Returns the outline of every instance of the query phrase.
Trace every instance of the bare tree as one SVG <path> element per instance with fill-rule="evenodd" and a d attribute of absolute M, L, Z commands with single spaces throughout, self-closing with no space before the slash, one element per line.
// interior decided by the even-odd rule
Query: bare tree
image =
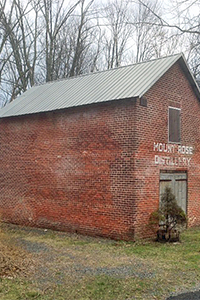
<path fill-rule="evenodd" d="M 2 81 L 4 81 L 4 77 L 6 66 L 10 58 L 11 54 L 12 53 L 6 53 L 5 48 L 8 42 L 8 38 L 10 30 L 13 30 L 17 24 L 16 22 L 8 27 L 7 24 L 11 24 L 11 19 L 14 7 L 14 3 L 11 3 L 10 10 L 7 10 L 7 13 L 6 10 L 6 0 L 2 1 L 0 1 L 0 80 L 1 90 L 0 97 L 1 97 L 0 101 L 4 106 L 7 101 L 7 95 L 5 92 L 6 88 L 6 84 Z"/>
<path fill-rule="evenodd" d="M 6 88 L 7 94 L 7 100 L 11 101 L 16 98 L 17 95 L 27 90 L 28 87 L 33 86 L 34 82 L 34 73 L 37 56 L 38 18 L 38 7 L 35 5 L 31 7 L 32 0 L 23 5 L 19 0 L 13 1 L 9 12 L 1 6 L 1 23 L 3 28 L 4 38 L 5 42 L 3 46 L 1 55 L 2 63 L 2 72 L 4 72 L 3 79 L 1 76 L 1 81 L 4 91 Z M 31 19 L 28 17 L 31 13 Z M 10 89 L 7 88 L 9 84 Z"/>
<path fill-rule="evenodd" d="M 84 59 L 84 52 L 88 47 L 89 46 L 87 41 L 89 36 L 90 36 L 90 26 L 92 26 L 86 22 L 88 21 L 87 14 L 90 8 L 94 1 L 95 0 L 91 0 L 84 8 L 86 0 L 81 0 L 81 7 L 80 22 L 79 22 L 77 34 L 75 38 L 75 42 L 74 53 L 71 67 L 69 76 L 70 75 L 71 76 L 77 75 L 81 73 L 81 66 Z M 89 26 L 88 28 L 87 23 Z"/>
<path fill-rule="evenodd" d="M 56 47 L 58 42 L 58 38 L 59 32 L 66 23 L 69 18 L 79 3 L 83 1 L 80 0 L 75 2 L 75 4 L 69 8 L 64 8 L 64 0 L 59 0 L 55 2 L 52 0 L 41 0 L 40 7 L 44 19 L 45 35 L 44 52 L 45 58 L 46 80 L 47 82 L 56 79 L 54 75 L 54 71 L 56 54 Z"/>
<path fill-rule="evenodd" d="M 136 56 L 135 61 L 138 62 L 142 61 L 146 59 L 149 59 L 154 56 L 159 56 L 160 54 L 161 48 L 163 43 L 164 33 L 161 28 L 157 29 L 159 28 L 153 26 L 148 23 L 153 23 L 155 18 L 150 12 L 150 10 L 139 2 L 139 3 L 135 5 L 134 9 L 133 18 L 132 24 L 135 29 L 134 33 L 136 46 L 135 48 L 136 52 Z M 153 1 L 149 2 L 149 7 L 150 7 L 155 11 L 157 11 L 157 2 L 151 2 Z M 160 39 L 160 43 L 157 43 L 156 39 Z"/>
<path fill-rule="evenodd" d="M 182 0 L 170 1 L 169 9 L 170 9 L 171 18 L 167 17 L 161 16 L 160 12 L 156 12 L 154 8 L 150 6 L 146 0 L 138 0 L 140 4 L 148 10 L 154 17 L 153 22 L 151 21 L 144 22 L 149 25 L 167 29 L 169 38 L 176 46 L 173 45 L 174 51 L 181 50 L 181 47 L 176 47 L 184 41 L 182 48 L 186 53 L 188 61 L 190 64 L 196 78 L 200 78 L 200 70 L 198 62 L 200 58 L 199 41 L 200 43 L 200 20 L 199 16 L 200 8 L 200 0 Z M 169 42 L 165 45 L 169 48 Z M 171 32 L 169 31 L 171 28 Z"/>
<path fill-rule="evenodd" d="M 105 20 L 106 31 L 105 31 L 103 40 L 106 66 L 107 70 L 108 69 L 120 66 L 122 62 L 123 56 L 126 50 L 126 48 L 129 38 L 131 35 L 131 27 L 128 23 L 129 0 L 116 0 L 112 2 L 109 0 L 103 10 L 103 16 Z"/>
<path fill-rule="evenodd" d="M 132 1 L 133 6 L 130 20 L 129 21 L 132 25 L 133 29 L 134 51 L 134 61 L 138 62 L 146 60 L 153 58 L 157 58 L 166 55 L 172 54 L 179 45 L 180 38 L 174 30 L 157 25 L 157 15 L 161 16 L 161 7 L 158 0 L 153 1 L 147 0 L 145 1 L 145 5 L 141 0 L 133 3 Z"/>
<path fill-rule="evenodd" d="M 45 24 L 50 23 L 47 27 L 45 43 L 41 43 L 41 47 L 46 58 L 43 68 L 44 72 L 46 72 L 46 81 L 73 76 L 94 70 L 99 52 L 98 41 L 100 32 L 96 24 L 97 23 L 95 19 L 96 15 L 93 6 L 94 0 L 87 1 L 85 0 L 80 0 L 77 5 L 70 9 L 67 14 L 63 12 L 61 5 L 64 5 L 64 2 L 60 3 L 59 10 L 52 7 L 49 14 L 52 18 L 48 18 L 43 12 L 43 17 L 45 17 Z M 65 18 L 65 22 L 61 21 Z"/>

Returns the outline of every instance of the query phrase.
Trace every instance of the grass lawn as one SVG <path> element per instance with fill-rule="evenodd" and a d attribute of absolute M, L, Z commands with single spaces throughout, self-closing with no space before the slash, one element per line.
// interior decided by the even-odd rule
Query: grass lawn
<path fill-rule="evenodd" d="M 165 299 L 171 295 L 200 287 L 200 229 L 191 229 L 184 232 L 181 237 L 181 243 L 163 244 L 145 241 L 135 242 L 119 242 L 97 238 L 86 237 L 48 230 L 26 228 L 10 225 L 2 225 L 0 236 L 0 300 L 23 300 L 27 299 L 62 300 L 89 299 L 93 300 L 122 299 Z"/>

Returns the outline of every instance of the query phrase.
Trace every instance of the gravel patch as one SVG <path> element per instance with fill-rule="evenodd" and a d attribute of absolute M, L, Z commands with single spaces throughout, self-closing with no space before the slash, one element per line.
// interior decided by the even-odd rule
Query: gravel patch
<path fill-rule="evenodd" d="M 17 241 L 19 242 L 20 246 L 24 248 L 24 249 L 30 253 L 35 253 L 48 252 L 50 251 L 49 247 L 47 247 L 44 243 L 34 242 L 27 240 L 26 240 L 22 238 L 18 238 Z"/>
<path fill-rule="evenodd" d="M 117 267 L 113 268 L 112 266 L 111 268 L 103 267 L 95 268 L 93 269 L 89 267 L 85 267 L 81 265 L 77 265 L 74 267 L 74 271 L 77 273 L 78 273 L 86 275 L 93 275 L 91 276 L 103 275 L 112 276 L 120 278 L 132 277 L 136 277 L 141 279 L 146 278 L 152 278 L 156 275 L 154 273 L 148 272 L 135 271 L 132 267 L 124 265 L 125 266 Z"/>

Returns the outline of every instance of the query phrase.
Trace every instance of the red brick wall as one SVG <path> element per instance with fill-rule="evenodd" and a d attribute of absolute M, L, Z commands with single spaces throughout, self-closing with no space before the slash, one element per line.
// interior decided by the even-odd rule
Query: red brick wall
<path fill-rule="evenodd" d="M 188 203 L 187 212 L 189 220 L 189 226 L 200 225 L 200 104 L 193 91 L 178 62 L 145 94 L 148 102 L 148 107 L 141 107 L 137 101 L 136 114 L 136 139 L 137 147 L 135 155 L 135 169 L 137 170 L 135 174 L 136 186 L 135 202 L 137 207 L 135 232 L 136 236 L 147 236 L 149 233 L 146 224 L 148 221 L 150 213 L 158 208 L 159 202 L 159 183 L 160 171 L 167 170 L 176 171 L 178 170 L 187 172 L 188 182 Z M 154 142 L 164 144 L 168 143 L 168 106 L 176 107 L 181 109 L 181 145 L 186 145 L 194 148 L 194 154 L 186 157 L 191 157 L 191 162 L 190 166 L 177 166 L 155 165 L 155 155 L 163 155 L 163 153 L 158 153 L 154 151 Z M 174 154 L 167 153 L 167 156 L 174 156 Z M 176 155 L 182 157 L 185 155 Z"/>
<path fill-rule="evenodd" d="M 112 238 L 133 239 L 133 222 L 135 213 L 133 175 L 135 137 L 134 136 L 135 121 L 134 114 L 135 100 L 124 100 L 111 103 L 101 104 L 70 109 L 56 112 L 2 119 L 0 123 L 0 139 L 1 143 L 0 158 L 0 207 L 2 218 L 7 221 L 19 224 L 53 228 L 86 234 L 107 236 Z"/>
<path fill-rule="evenodd" d="M 123 100 L 80 107 L 54 112 L 0 119 L 0 214 L 4 220 L 15 223 L 70 231 L 93 235 L 99 235 L 119 239 L 132 239 L 136 237 L 149 235 L 146 225 L 151 212 L 157 209 L 159 201 L 159 182 L 160 170 L 166 169 L 175 170 L 175 167 L 155 165 L 155 153 L 153 149 L 154 142 L 168 143 L 168 105 L 181 108 L 181 141 L 183 145 L 189 145 L 195 147 L 190 167 L 176 167 L 176 169 L 187 171 L 188 177 L 188 213 L 190 225 L 200 225 L 200 119 L 200 105 L 180 67 L 176 64 L 146 93 L 147 107 L 140 106 L 139 100 Z"/>

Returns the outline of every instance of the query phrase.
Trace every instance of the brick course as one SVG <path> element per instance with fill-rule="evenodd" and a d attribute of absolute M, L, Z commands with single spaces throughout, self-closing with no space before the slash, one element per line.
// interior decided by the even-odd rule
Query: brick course
<path fill-rule="evenodd" d="M 127 99 L 78 107 L 51 112 L 22 116 L 5 118 L 0 120 L 0 191 L 0 212 L 3 220 L 14 223 L 69 231 L 97 236 L 103 236 L 117 239 L 132 240 L 138 237 L 147 237 L 150 233 L 146 226 L 151 212 L 157 209 L 159 201 L 159 179 L 161 169 L 187 171 L 188 181 L 188 214 L 190 226 L 200 225 L 200 119 L 200 104 L 180 66 L 176 63 L 146 94 L 147 107 L 141 106 L 139 99 Z M 155 165 L 154 153 L 153 148 L 154 142 L 168 143 L 168 106 L 173 106 L 181 108 L 181 144 L 194 147 L 194 153 L 192 157 L 190 167 L 178 167 Z"/>

